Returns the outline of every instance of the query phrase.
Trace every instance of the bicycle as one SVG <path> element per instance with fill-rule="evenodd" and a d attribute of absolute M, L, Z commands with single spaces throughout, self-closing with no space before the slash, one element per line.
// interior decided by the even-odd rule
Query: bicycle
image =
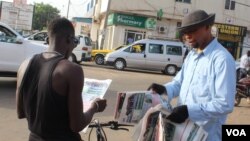
<path fill-rule="evenodd" d="M 129 131 L 129 129 L 127 128 L 122 128 L 121 126 L 129 127 L 129 126 L 131 127 L 135 125 L 123 124 L 118 123 L 118 121 L 110 121 L 106 123 L 100 123 L 99 120 L 96 119 L 90 123 L 88 127 L 91 128 L 88 138 L 89 141 L 90 141 L 90 138 L 93 128 L 96 128 L 96 135 L 97 141 L 107 141 L 107 139 L 105 131 L 104 132 L 103 127 L 108 127 L 113 130 L 122 130 Z"/>

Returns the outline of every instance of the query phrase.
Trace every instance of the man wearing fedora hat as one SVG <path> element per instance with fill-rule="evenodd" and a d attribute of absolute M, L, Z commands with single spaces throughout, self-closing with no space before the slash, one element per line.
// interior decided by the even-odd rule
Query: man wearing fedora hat
<path fill-rule="evenodd" d="M 188 118 L 192 121 L 203 127 L 208 133 L 207 141 L 221 141 L 222 132 L 222 125 L 226 123 L 227 115 L 233 111 L 235 94 L 236 92 L 236 77 L 235 62 L 232 56 L 218 41 L 211 33 L 211 28 L 215 19 L 215 14 L 208 14 L 202 10 L 195 10 L 184 17 L 182 21 L 182 26 L 178 28 L 186 43 L 191 49 L 185 60 L 181 69 L 171 82 L 167 83 L 163 86 L 166 90 L 167 95 L 170 100 L 178 96 L 177 108 L 176 106 L 167 118 L 172 121 L 178 123 L 182 123 Z M 157 92 L 160 86 L 155 87 L 151 87 L 151 89 Z"/>

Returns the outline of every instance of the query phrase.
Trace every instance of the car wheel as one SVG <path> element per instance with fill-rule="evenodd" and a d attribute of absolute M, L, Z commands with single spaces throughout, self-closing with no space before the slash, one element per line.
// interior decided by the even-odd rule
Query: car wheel
<path fill-rule="evenodd" d="M 114 67 L 119 70 L 124 70 L 124 69 L 126 65 L 125 61 L 122 59 L 117 59 L 114 64 Z"/>
<path fill-rule="evenodd" d="M 166 73 L 164 74 L 172 75 L 172 76 L 176 74 L 177 72 L 177 67 L 174 65 L 167 65 L 165 68 L 164 72 Z"/>
<path fill-rule="evenodd" d="M 104 56 L 102 55 L 97 55 L 95 58 L 95 63 L 99 65 L 103 65 L 104 63 Z"/>
<path fill-rule="evenodd" d="M 71 54 L 68 59 L 70 61 L 76 63 L 78 63 L 76 59 L 76 56 L 73 54 Z"/>

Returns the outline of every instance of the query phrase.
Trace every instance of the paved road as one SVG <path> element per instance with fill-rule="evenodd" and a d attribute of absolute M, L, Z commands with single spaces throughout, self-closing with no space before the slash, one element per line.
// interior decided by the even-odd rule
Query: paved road
<path fill-rule="evenodd" d="M 119 91 L 124 91 L 145 90 L 152 82 L 163 83 L 170 81 L 172 77 L 164 75 L 159 72 L 131 70 L 121 71 L 117 71 L 110 67 L 100 66 L 102 67 L 97 67 L 91 63 L 84 63 L 82 66 L 84 70 L 84 74 L 86 78 L 105 79 L 111 79 L 113 80 L 109 89 L 105 97 L 108 101 L 108 106 L 106 110 L 102 113 L 94 115 L 94 116 L 102 121 L 108 121 L 113 119 L 113 115 L 116 97 L 116 93 Z M 15 96 L 16 78 L 10 78 L 0 77 L 0 141 L 23 141 L 27 140 L 29 132 L 27 128 L 27 123 L 25 119 L 20 120 L 16 118 L 15 101 Z M 227 122 L 229 124 L 250 124 L 249 118 L 250 116 L 250 111 L 249 113 L 250 105 L 246 105 L 246 100 L 243 100 L 239 107 L 235 108 L 233 113 L 231 113 Z M 108 139 L 112 141 L 131 141 L 130 136 L 132 132 L 133 128 L 130 128 L 130 132 L 122 131 L 110 131 L 109 129 L 105 130 L 107 135 Z M 88 134 L 81 133 L 84 140 L 87 140 Z"/>

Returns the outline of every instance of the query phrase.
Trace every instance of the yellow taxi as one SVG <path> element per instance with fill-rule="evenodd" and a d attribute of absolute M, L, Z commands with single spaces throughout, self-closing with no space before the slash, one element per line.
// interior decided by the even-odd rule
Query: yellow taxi
<path fill-rule="evenodd" d="M 98 50 L 92 50 L 91 53 L 92 60 L 94 60 L 96 64 L 101 65 L 105 64 L 104 63 L 104 59 L 105 55 L 111 52 L 119 49 L 126 46 L 127 45 L 122 45 L 112 50 L 108 50 L 108 49 L 101 50 L 97 49 Z"/>

